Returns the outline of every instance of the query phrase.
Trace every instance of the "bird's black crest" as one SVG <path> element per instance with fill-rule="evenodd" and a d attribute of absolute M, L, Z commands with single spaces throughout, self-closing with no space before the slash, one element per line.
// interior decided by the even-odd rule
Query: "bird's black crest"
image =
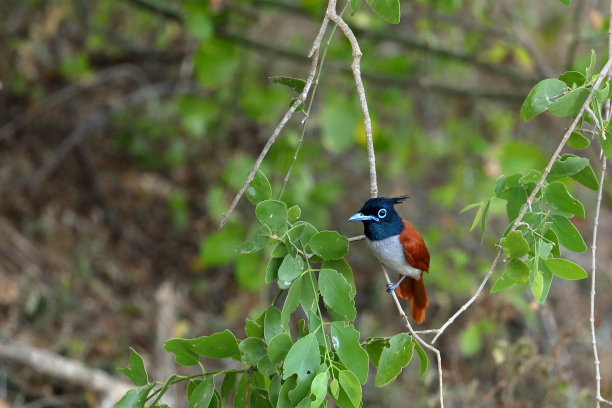
<path fill-rule="evenodd" d="M 410 198 L 408 195 L 401 195 L 403 196 L 388 198 L 390 199 L 387 199 L 392 201 L 394 205 L 397 204 L 402 203 L 405 199 Z"/>

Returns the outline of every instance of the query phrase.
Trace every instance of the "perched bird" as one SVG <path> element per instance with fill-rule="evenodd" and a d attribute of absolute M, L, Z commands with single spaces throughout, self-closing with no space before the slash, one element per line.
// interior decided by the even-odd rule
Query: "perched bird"
<path fill-rule="evenodd" d="M 425 310 L 429 303 L 422 276 L 423 272 L 427 272 L 429 268 L 430 255 L 421 234 L 407 221 L 402 219 L 395 210 L 394 205 L 403 202 L 408 196 L 391 198 L 380 197 L 368 199 L 359 212 L 348 219 L 348 221 L 362 221 L 364 225 L 364 232 L 368 245 L 378 260 L 388 268 L 399 273 L 399 281 L 395 283 L 389 282 L 387 292 L 391 293 L 395 290 L 397 295 L 409 301 L 412 318 L 419 323 L 423 323 L 425 316 Z"/>

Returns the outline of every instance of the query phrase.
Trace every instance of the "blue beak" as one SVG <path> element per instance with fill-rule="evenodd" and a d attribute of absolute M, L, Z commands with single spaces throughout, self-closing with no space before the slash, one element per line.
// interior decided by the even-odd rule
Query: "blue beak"
<path fill-rule="evenodd" d="M 347 221 L 374 221 L 378 222 L 379 220 L 378 218 L 371 215 L 365 215 L 360 212 L 350 217 Z"/>

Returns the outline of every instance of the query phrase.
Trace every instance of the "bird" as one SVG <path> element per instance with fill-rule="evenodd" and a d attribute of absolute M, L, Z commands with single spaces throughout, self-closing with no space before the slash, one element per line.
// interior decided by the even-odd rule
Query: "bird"
<path fill-rule="evenodd" d="M 362 221 L 367 244 L 377 259 L 386 267 L 399 274 L 397 283 L 387 283 L 387 291 L 390 295 L 394 290 L 398 296 L 409 301 L 412 318 L 418 323 L 422 323 L 425 318 L 425 311 L 429 302 L 423 279 L 423 272 L 429 272 L 430 255 L 423 238 L 414 226 L 399 216 L 394 206 L 403 202 L 409 196 L 405 195 L 391 198 L 380 197 L 372 198 L 366 201 L 359 212 L 350 217 L 348 221 Z"/>

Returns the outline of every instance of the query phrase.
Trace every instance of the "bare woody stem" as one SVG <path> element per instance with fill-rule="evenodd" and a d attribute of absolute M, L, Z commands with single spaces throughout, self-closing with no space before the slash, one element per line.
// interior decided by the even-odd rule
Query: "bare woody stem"
<path fill-rule="evenodd" d="M 228 209 L 224 215 L 219 227 L 222 228 L 225 224 L 249 185 L 253 181 L 255 174 L 261 165 L 270 148 L 274 144 L 284 127 L 297 109 L 306 99 L 316 76 L 320 49 L 323 36 L 330 21 L 326 16 L 322 23 L 319 31 L 314 41 L 309 56 L 312 58 L 311 67 L 303 90 L 289 109 L 282 118 L 263 148 L 255 163 L 251 169 L 239 191 L 234 198 Z M 335 6 L 335 0 L 331 0 L 330 4 L 334 3 Z"/>
<path fill-rule="evenodd" d="M 542 174 L 542 175 L 526 202 L 521 209 L 510 231 L 514 231 L 520 223 L 527 211 L 531 206 L 542 187 L 554 163 L 557 159 L 570 136 L 577 126 L 590 103 L 594 95 L 594 91 L 599 87 L 603 79 L 607 74 L 612 64 L 612 59 L 609 59 L 599 74 L 586 100 L 583 104 L 576 117 L 565 133 Z M 473 303 L 480 294 L 486 283 L 491 276 L 496 265 L 501 257 L 502 253 L 500 248 L 491 266 L 477 290 L 473 296 L 453 315 L 441 326 L 436 335 L 432 340 L 433 344 L 451 323 Z"/>

